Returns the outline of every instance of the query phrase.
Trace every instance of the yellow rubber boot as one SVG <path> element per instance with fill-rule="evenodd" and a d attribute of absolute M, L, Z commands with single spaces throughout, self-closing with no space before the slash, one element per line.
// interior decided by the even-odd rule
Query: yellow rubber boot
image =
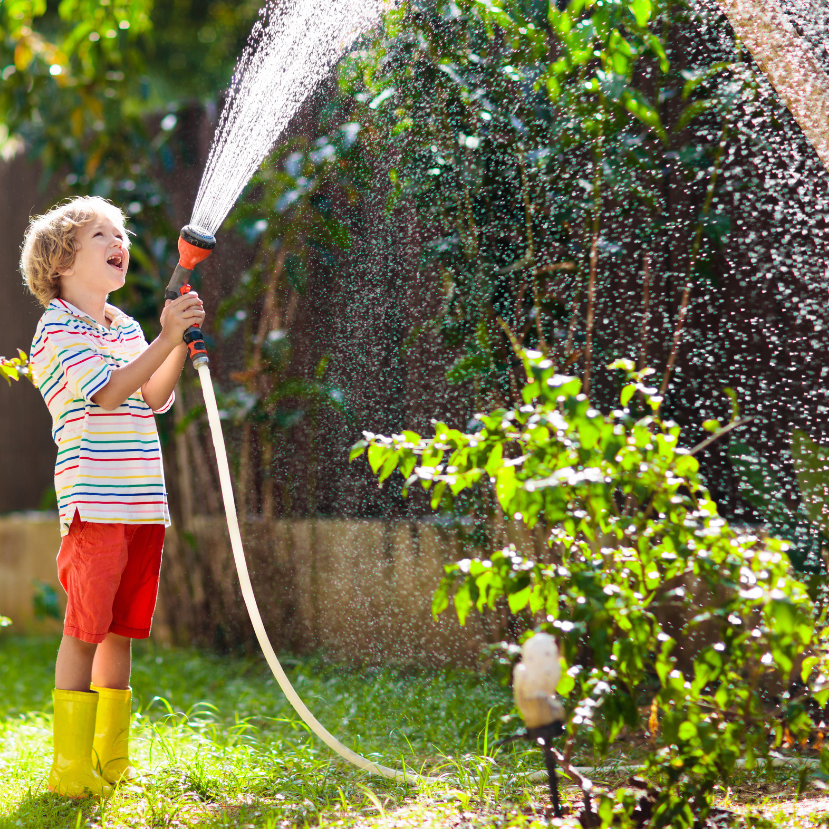
<path fill-rule="evenodd" d="M 113 784 L 134 779 L 137 773 L 129 758 L 129 740 L 131 705 L 131 689 L 111 689 L 93 685 L 91 687 L 99 696 L 92 754 L 93 765 L 108 783 Z"/>
<path fill-rule="evenodd" d="M 89 794 L 107 796 L 112 793 L 112 788 L 94 768 L 91 761 L 98 697 L 97 693 L 61 690 L 55 689 L 53 693 L 54 701 L 54 759 L 47 783 L 49 791 L 70 797 L 83 797 Z"/>

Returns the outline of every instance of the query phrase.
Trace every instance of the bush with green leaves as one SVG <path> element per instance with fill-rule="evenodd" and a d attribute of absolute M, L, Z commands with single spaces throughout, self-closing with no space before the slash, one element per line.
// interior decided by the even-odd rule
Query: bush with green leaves
<path fill-rule="evenodd" d="M 568 699 L 565 755 L 586 738 L 599 762 L 623 732 L 649 731 L 650 747 L 644 764 L 659 784 L 652 818 L 654 826 L 691 827 L 710 811 L 713 785 L 728 780 L 742 756 L 749 768 L 784 743 L 808 738 L 814 726 L 803 703 L 784 694 L 781 709 L 771 713 L 766 689 L 771 680 L 784 687 L 796 673 L 808 682 L 818 657 L 800 658 L 813 642 L 812 604 L 805 588 L 792 574 L 783 541 L 738 533 L 723 520 L 701 480 L 694 449 L 681 448 L 680 427 L 659 417 L 661 398 L 647 383 L 648 370 L 636 371 L 628 360 L 611 365 L 624 379 L 619 408 L 605 415 L 581 392 L 581 379 L 556 374 L 552 363 L 537 351 L 521 353 L 527 376 L 520 406 L 477 415 L 477 431 L 463 432 L 438 422 L 432 439 L 411 432 L 390 436 L 367 435 L 352 449 L 352 459 L 365 452 L 381 484 L 397 469 L 405 478 L 405 490 L 418 484 L 431 491 L 431 508 L 449 507 L 468 488 L 492 487 L 504 520 L 545 527 L 549 553 L 539 558 L 510 547 L 449 564 L 432 602 L 436 614 L 453 602 L 462 623 L 473 610 L 491 611 L 506 602 L 511 612 L 557 637 L 566 667 L 558 691 Z M 616 813 L 632 809 L 634 800 L 623 792 L 614 800 L 604 795 L 599 809 L 607 826 Z M 704 628 L 708 634 L 686 655 L 678 647 Z M 829 690 L 814 691 L 821 706 Z"/>

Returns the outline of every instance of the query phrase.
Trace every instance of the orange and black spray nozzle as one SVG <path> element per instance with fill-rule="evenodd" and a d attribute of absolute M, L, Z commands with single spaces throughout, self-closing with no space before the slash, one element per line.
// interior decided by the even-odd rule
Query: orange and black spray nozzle
<path fill-rule="evenodd" d="M 181 231 L 178 243 L 180 258 L 165 292 L 165 299 L 173 300 L 191 291 L 189 280 L 193 270 L 198 264 L 209 256 L 216 244 L 216 238 L 205 231 L 187 224 Z M 185 333 L 183 338 L 188 348 L 189 355 L 195 368 L 208 362 L 208 357 L 200 328 L 192 325 Z"/>

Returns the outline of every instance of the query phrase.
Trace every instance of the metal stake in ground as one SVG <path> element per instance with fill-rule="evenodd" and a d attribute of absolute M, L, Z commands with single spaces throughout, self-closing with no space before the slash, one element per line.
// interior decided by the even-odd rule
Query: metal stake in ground
<path fill-rule="evenodd" d="M 555 758 L 552 743 L 552 738 L 560 736 L 564 733 L 563 723 L 559 720 L 548 725 L 537 728 L 527 729 L 527 737 L 538 744 L 543 753 L 554 817 L 562 817 Z"/>

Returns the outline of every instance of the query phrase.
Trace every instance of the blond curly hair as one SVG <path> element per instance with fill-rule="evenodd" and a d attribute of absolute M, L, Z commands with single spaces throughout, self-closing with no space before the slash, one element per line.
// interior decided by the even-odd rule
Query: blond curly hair
<path fill-rule="evenodd" d="M 72 266 L 78 246 L 76 239 L 78 230 L 100 215 L 104 215 L 124 229 L 126 217 L 120 208 L 103 198 L 95 196 L 80 196 L 58 205 L 43 215 L 32 217 L 24 237 L 20 261 L 20 269 L 28 289 L 44 307 L 60 294 L 60 274 Z M 129 237 L 125 231 L 123 245 L 129 249 Z"/>

